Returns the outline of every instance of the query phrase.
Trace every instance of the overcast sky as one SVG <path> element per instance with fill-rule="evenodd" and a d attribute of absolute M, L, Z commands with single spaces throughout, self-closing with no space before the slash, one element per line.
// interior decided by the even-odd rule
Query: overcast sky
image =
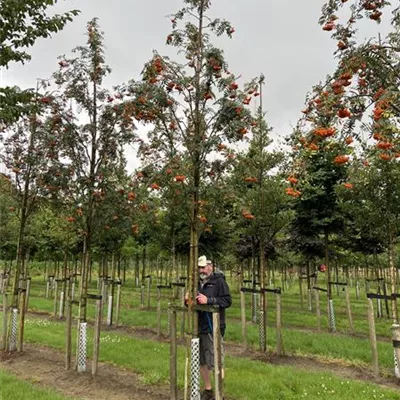
<path fill-rule="evenodd" d="M 269 124 L 273 127 L 273 134 L 275 138 L 287 136 L 301 114 L 306 93 L 317 83 L 334 70 L 336 64 L 333 54 L 336 46 L 329 33 L 322 30 L 318 23 L 321 8 L 325 0 L 213 0 L 212 5 L 212 15 L 229 20 L 236 29 L 232 40 L 226 39 L 218 42 L 224 50 L 231 72 L 242 75 L 241 84 L 262 73 L 266 76 L 266 86 L 264 90 L 263 102 Z M 56 34 L 50 39 L 39 40 L 31 50 L 33 57 L 32 61 L 24 66 L 12 64 L 9 69 L 2 72 L 2 85 L 18 85 L 22 87 L 35 87 L 36 78 L 47 78 L 58 68 L 57 56 L 70 53 L 71 49 L 86 42 L 85 31 L 86 23 L 94 17 L 98 17 L 100 26 L 105 34 L 106 55 L 107 63 L 112 67 L 112 73 L 106 83 L 110 86 L 132 79 L 138 79 L 144 63 L 150 59 L 154 48 L 161 54 L 173 55 L 172 48 L 165 45 L 165 39 L 171 29 L 171 23 L 167 15 L 177 11 L 183 4 L 183 0 L 65 0 L 56 6 L 59 12 L 74 8 L 81 10 L 81 14 L 61 32 Z M 378 31 L 370 23 L 363 34 L 369 36 Z"/>

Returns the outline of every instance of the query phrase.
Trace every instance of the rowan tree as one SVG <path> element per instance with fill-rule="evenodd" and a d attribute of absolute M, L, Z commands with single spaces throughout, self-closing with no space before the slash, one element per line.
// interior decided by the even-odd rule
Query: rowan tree
<path fill-rule="evenodd" d="M 295 215 L 291 230 L 291 246 L 305 255 L 307 265 L 312 258 L 324 256 L 327 269 L 328 280 L 330 280 L 329 255 L 330 237 L 334 234 L 338 234 L 343 228 L 343 216 L 340 211 L 336 189 L 338 185 L 347 185 L 347 167 L 354 153 L 354 135 L 355 115 L 343 106 L 344 89 L 351 78 L 348 73 L 342 73 L 337 78 L 327 77 L 327 84 L 320 84 L 315 87 L 309 97 L 306 108 L 303 110 L 304 116 L 292 136 L 293 160 L 287 179 L 289 185 L 285 192 L 294 199 L 294 207 Z M 331 295 L 328 283 L 328 299 Z"/>
<path fill-rule="evenodd" d="M 336 81 L 337 89 L 342 92 L 342 108 L 348 111 L 362 126 L 363 130 L 374 143 L 365 154 L 365 167 L 369 163 L 377 167 L 380 174 L 381 185 L 377 192 L 385 191 L 386 184 L 393 185 L 393 177 L 397 175 L 398 165 L 396 158 L 400 156 L 399 137 L 400 97 L 399 91 L 400 83 L 400 77 L 398 73 L 400 18 L 400 7 L 388 1 L 359 0 L 348 5 L 343 2 L 330 1 L 324 7 L 320 22 L 324 30 L 331 32 L 333 39 L 337 41 L 338 49 L 336 54 L 339 60 L 336 76 L 341 76 L 345 74 L 349 77 L 347 88 L 342 85 L 343 81 Z M 379 23 L 385 18 L 389 20 L 391 30 L 385 38 L 372 38 L 361 44 L 358 38 L 358 21 L 365 18 L 370 19 L 372 23 Z M 387 230 L 388 234 L 388 262 L 392 277 L 392 290 L 395 294 L 396 269 L 394 263 L 394 241 L 397 236 L 396 219 L 392 216 L 388 222 Z M 341 21 L 335 14 L 342 6 L 349 17 L 345 22 Z M 396 302 L 392 301 L 394 322 L 398 323 Z M 388 205 L 390 210 L 396 214 L 396 203 Z M 395 202 L 396 192 L 395 188 L 389 197 Z"/>
<path fill-rule="evenodd" d="M 18 285 L 27 277 L 26 267 L 23 268 L 23 262 L 31 246 L 27 238 L 27 232 L 32 214 L 37 209 L 42 196 L 42 185 L 44 180 L 49 179 L 49 175 L 53 176 L 55 167 L 59 162 L 59 154 L 57 148 L 49 146 L 49 133 L 56 124 L 54 120 L 54 108 L 47 103 L 39 93 L 43 88 L 42 83 L 38 84 L 35 95 L 31 100 L 30 109 L 32 113 L 28 116 L 22 116 L 14 123 L 7 127 L 3 140 L 4 150 L 0 156 L 2 161 L 11 174 L 9 178 L 10 182 L 10 193 L 14 200 L 13 211 L 18 219 L 15 272 L 13 271 L 11 306 L 17 308 L 19 290 L 24 288 Z M 48 191 L 49 195 L 56 187 L 51 186 Z M 10 329 L 7 336 L 7 346 L 9 345 Z M 23 340 L 22 335 L 19 339 L 21 344 Z"/>
<path fill-rule="evenodd" d="M 105 230 L 106 225 L 113 224 L 115 214 L 121 201 L 115 199 L 116 192 L 127 185 L 127 178 L 124 170 L 126 162 L 123 146 L 134 138 L 134 123 L 125 106 L 127 96 L 122 86 L 118 87 L 111 91 L 104 88 L 103 80 L 111 71 L 105 60 L 103 44 L 103 36 L 95 18 L 87 23 L 87 44 L 73 50 L 73 57 L 60 57 L 58 70 L 54 75 L 55 92 L 48 96 L 50 104 L 57 104 L 57 111 L 54 117 L 60 123 L 60 129 L 54 132 L 53 141 L 63 159 L 63 172 L 58 177 L 54 174 L 58 184 L 57 196 L 70 206 L 70 222 L 78 226 L 83 244 L 84 263 L 83 261 L 80 294 L 80 321 L 86 320 L 86 296 L 90 258 L 95 230 Z M 127 204 L 129 200 L 128 189 L 123 198 Z M 115 209 L 111 204 L 115 201 Z"/>
<path fill-rule="evenodd" d="M 132 85 L 137 100 L 133 107 L 136 118 L 155 125 L 149 134 L 149 142 L 143 145 L 141 150 L 147 152 L 147 161 L 159 159 L 169 160 L 177 156 L 185 161 L 187 168 L 187 184 L 191 194 L 190 217 L 190 259 L 189 290 L 191 299 L 197 288 L 197 270 L 196 265 L 198 253 L 200 202 L 204 199 L 201 193 L 201 184 L 208 172 L 207 167 L 209 155 L 225 142 L 235 142 L 241 140 L 250 128 L 252 118 L 247 107 L 254 95 L 258 95 L 255 81 L 246 86 L 244 91 L 239 90 L 236 76 L 229 71 L 222 51 L 213 45 L 211 39 L 213 34 L 219 36 L 225 34 L 231 37 L 235 29 L 226 21 L 209 17 L 210 0 L 184 0 L 185 7 L 171 16 L 172 31 L 167 37 L 167 44 L 177 48 L 178 52 L 185 57 L 185 62 L 175 62 L 156 53 L 143 70 L 143 82 Z M 231 152 L 228 157 L 233 157 Z"/>

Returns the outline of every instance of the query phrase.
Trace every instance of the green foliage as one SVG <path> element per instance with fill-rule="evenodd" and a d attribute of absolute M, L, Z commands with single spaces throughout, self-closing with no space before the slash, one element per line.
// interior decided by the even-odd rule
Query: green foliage
<path fill-rule="evenodd" d="M 0 246 L 1 258 L 7 259 L 11 259 L 15 257 L 17 244 L 18 220 L 18 205 L 13 195 L 14 188 L 9 177 L 0 173 L 0 213 L 1 217 L 0 232 L 1 242 Z"/>
<path fill-rule="evenodd" d="M 72 224 L 67 221 L 66 209 L 62 213 L 59 207 L 56 211 L 53 206 L 43 202 L 39 209 L 33 216 L 30 232 L 30 235 L 34 237 L 36 250 L 43 254 L 47 254 L 55 258 L 57 254 L 59 255 L 75 250 L 78 242 L 78 236 Z"/>
<path fill-rule="evenodd" d="M 62 158 L 62 168 L 66 173 L 61 180 L 60 174 L 55 176 L 58 199 L 65 203 L 69 210 L 69 222 L 76 228 L 81 240 L 87 243 L 93 243 L 101 251 L 114 251 L 121 247 L 131 231 L 132 208 L 135 195 L 130 192 L 129 181 L 125 171 L 126 160 L 123 154 L 123 146 L 134 137 L 134 127 L 130 117 L 126 115 L 126 104 L 120 87 L 112 91 L 103 88 L 103 80 L 112 70 L 106 65 L 103 44 L 103 36 L 95 18 L 87 23 L 87 44 L 73 50 L 73 58 L 61 57 L 58 71 L 54 73 L 54 83 L 58 86 L 51 96 L 47 95 L 48 102 L 53 109 L 53 118 L 59 122 L 59 126 L 49 125 L 52 136 L 52 144 L 56 144 Z"/>
<path fill-rule="evenodd" d="M 235 188 L 234 194 L 235 198 L 235 212 L 241 216 L 237 223 L 241 232 L 241 238 L 238 243 L 237 252 L 240 258 L 247 258 L 256 250 L 257 255 L 260 242 L 264 248 L 267 257 L 271 257 L 275 253 L 278 236 L 288 224 L 291 218 L 291 213 L 288 206 L 288 198 L 285 194 L 283 180 L 279 170 L 282 166 L 283 154 L 279 152 L 270 150 L 268 146 L 271 142 L 269 137 L 270 129 L 264 119 L 265 115 L 260 107 L 257 117 L 254 122 L 253 135 L 250 141 L 248 150 L 238 156 L 231 185 Z M 263 77 L 260 78 L 260 86 L 263 81 Z"/>
<path fill-rule="evenodd" d="M 56 0 L 27 0 L 23 1 L 7 0 L 2 0 L 0 4 L 0 67 L 8 67 L 10 62 L 24 62 L 28 61 L 32 58 L 27 51 L 29 47 L 33 46 L 38 38 L 45 38 L 59 31 L 79 13 L 77 10 L 72 10 L 61 15 L 57 14 L 51 17 L 47 13 L 48 9 L 56 3 Z M 20 116 L 31 112 L 29 105 L 33 94 L 31 90 L 26 90 L 22 91 L 17 87 L 0 88 L 0 122 L 7 124 L 17 121 Z"/>
<path fill-rule="evenodd" d="M 72 21 L 73 17 L 80 13 L 76 10 L 72 10 L 61 15 L 57 14 L 53 16 L 47 15 L 48 9 L 56 3 L 56 0 L 28 0 L 22 1 L 6 0 L 2 0 L 0 7 L 1 22 L 0 27 L 0 66 L 7 66 L 11 62 L 24 62 L 30 60 L 30 56 L 25 49 L 30 47 L 35 43 L 38 38 L 45 38 L 63 29 L 67 22 Z"/>

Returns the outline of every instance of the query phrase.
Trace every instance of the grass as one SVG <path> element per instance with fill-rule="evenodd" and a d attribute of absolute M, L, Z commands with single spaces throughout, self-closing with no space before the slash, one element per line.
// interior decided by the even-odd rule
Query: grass
<path fill-rule="evenodd" d="M 226 395 L 233 399 L 242 400 L 282 399 L 288 400 L 305 398 L 310 399 L 336 399 L 341 400 L 357 398 L 361 400 L 380 399 L 399 399 L 399 393 L 393 390 L 383 389 L 377 385 L 341 379 L 329 373 L 322 373 L 302 370 L 295 367 L 270 365 L 244 358 L 226 356 L 226 377 L 225 387 Z M 100 360 L 140 373 L 145 384 L 162 383 L 166 384 L 169 380 L 169 344 L 134 338 L 125 334 L 110 332 L 103 332 L 101 338 L 101 345 Z M 52 347 L 61 350 L 64 346 L 64 325 L 55 321 L 49 321 L 42 318 L 28 318 L 26 322 L 26 341 Z M 185 352 L 184 348 L 178 347 L 178 386 L 183 387 L 183 371 Z M 92 344 L 92 330 L 89 328 L 88 353 L 90 357 Z M 74 343 L 76 335 L 74 330 L 72 338 Z"/>
<path fill-rule="evenodd" d="M 329 373 L 316 373 L 297 369 L 293 367 L 276 366 L 243 359 L 232 359 L 228 357 L 227 362 L 227 394 L 233 393 L 237 400 L 248 400 L 257 399 L 261 400 L 272 399 L 276 400 L 321 399 L 344 400 L 399 399 L 399 392 L 383 390 L 376 385 L 341 379 Z"/>
<path fill-rule="evenodd" d="M 353 299 L 354 307 L 356 311 L 354 321 L 356 332 L 365 337 L 358 337 L 347 335 L 348 330 L 344 296 L 335 297 L 337 316 L 337 325 L 338 335 L 332 334 L 325 330 L 321 332 L 311 331 L 316 325 L 315 314 L 296 305 L 296 294 L 287 293 L 282 296 L 283 300 L 283 341 L 286 352 L 292 354 L 312 356 L 335 360 L 352 364 L 362 365 L 367 368 L 371 365 L 371 350 L 369 342 L 367 322 L 363 315 L 366 310 L 366 303 L 361 300 Z M 156 328 L 157 322 L 155 310 L 140 309 L 140 289 L 135 288 L 128 282 L 123 288 L 119 323 L 126 326 Z M 379 318 L 376 322 L 378 332 L 386 341 L 378 341 L 378 347 L 379 363 L 385 375 L 393 365 L 393 351 L 392 346 L 388 339 L 390 338 L 389 321 Z M 238 296 L 234 294 L 234 303 L 227 313 L 228 317 L 227 339 L 238 343 L 242 341 L 240 320 L 239 322 L 240 313 Z M 37 296 L 44 295 L 45 283 L 36 281 L 32 287 L 32 296 L 29 303 L 30 309 L 52 313 L 54 308 L 53 300 Z M 267 342 L 270 350 L 276 347 L 275 315 L 275 302 L 273 296 L 269 295 L 267 319 L 268 317 Z M 258 326 L 249 322 L 247 327 L 247 335 L 248 343 L 254 347 L 258 347 Z M 88 311 L 88 318 L 94 318 L 94 305 L 89 302 Z M 167 329 L 167 320 L 166 315 L 164 311 L 161 325 L 164 333 Z M 164 297 L 162 303 L 165 311 L 169 299 Z M 154 290 L 151 304 L 155 308 L 156 302 Z M 327 316 L 324 314 L 322 324 L 327 327 Z M 251 311 L 248 310 L 247 317 L 250 322 L 251 316 Z M 91 292 L 96 291 L 93 286 Z"/>
<path fill-rule="evenodd" d="M 60 395 L 49 389 L 40 388 L 36 385 L 18 378 L 13 375 L 6 372 L 0 369 L 0 399 L 9 400 L 71 400 L 74 398 Z"/>
<path fill-rule="evenodd" d="M 338 334 L 329 333 L 327 329 L 328 325 L 325 296 L 321 296 L 322 326 L 326 328 L 321 332 L 316 332 L 316 313 L 308 311 L 306 298 L 301 308 L 298 284 L 294 284 L 282 294 L 283 342 L 286 353 L 309 356 L 340 363 L 360 366 L 371 369 L 371 351 L 369 341 L 366 300 L 364 291 L 359 299 L 355 299 L 355 290 L 351 288 L 351 296 L 354 326 L 358 337 L 349 335 L 344 293 L 333 291 Z M 298 370 L 294 368 L 273 366 L 246 359 L 227 357 L 226 368 L 228 372 L 226 386 L 228 396 L 238 399 L 305 399 L 337 399 L 396 399 L 400 398 L 399 393 L 383 390 L 374 385 L 342 380 L 329 374 Z M 131 369 L 141 374 L 145 383 L 166 383 L 168 379 L 168 370 L 169 350 L 168 345 L 156 342 L 141 340 L 113 332 L 102 332 L 100 360 Z M 128 280 L 122 289 L 120 324 L 135 327 L 147 327 L 155 330 L 157 324 L 155 308 L 156 304 L 155 283 L 151 293 L 151 310 L 140 309 L 140 288 L 135 288 L 132 281 Z M 33 343 L 44 344 L 61 350 L 64 346 L 64 324 L 43 319 L 28 318 L 25 334 L 26 340 Z M 391 321 L 382 318 L 376 320 L 379 361 L 382 374 L 392 374 L 393 364 L 393 349 L 390 340 L 391 334 L 390 329 Z M 28 307 L 32 310 L 53 313 L 54 305 L 53 299 L 44 299 L 46 284 L 40 276 L 32 279 L 31 296 Z M 239 295 L 232 284 L 233 305 L 227 312 L 228 320 L 226 339 L 237 343 L 242 342 L 240 319 Z M 267 317 L 268 321 L 267 338 L 268 348 L 273 350 L 276 344 L 275 317 L 275 297 L 268 293 L 268 304 Z M 250 296 L 246 296 L 248 343 L 253 347 L 258 347 L 258 326 L 250 322 L 251 317 Z M 183 386 L 184 349 L 179 349 L 179 384 Z M 170 300 L 170 290 L 163 290 L 162 306 L 165 311 Z M 88 311 L 89 320 L 94 318 L 94 304 L 89 302 Z M 165 333 L 167 329 L 166 312 L 162 313 L 162 329 Z M 89 293 L 97 293 L 96 285 L 93 281 Z M 91 352 L 91 338 L 89 338 L 89 356 Z M 75 330 L 72 337 L 74 343 L 76 335 Z M 107 313 L 105 304 L 104 317 Z M 178 333 L 180 323 L 178 318 Z"/>

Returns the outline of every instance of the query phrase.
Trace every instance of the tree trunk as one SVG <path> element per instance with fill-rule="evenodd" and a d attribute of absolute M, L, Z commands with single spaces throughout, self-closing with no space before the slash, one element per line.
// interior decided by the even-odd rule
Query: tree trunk
<path fill-rule="evenodd" d="M 389 259 L 389 268 L 391 272 L 391 279 L 392 283 L 391 286 L 391 290 L 392 294 L 396 294 L 397 292 L 397 284 L 396 286 L 397 278 L 397 270 L 394 261 L 395 246 L 394 242 L 394 238 L 392 233 L 390 230 L 389 235 L 388 253 Z M 398 324 L 398 313 L 397 300 L 394 298 L 392 301 L 392 315 L 393 325 Z"/>

